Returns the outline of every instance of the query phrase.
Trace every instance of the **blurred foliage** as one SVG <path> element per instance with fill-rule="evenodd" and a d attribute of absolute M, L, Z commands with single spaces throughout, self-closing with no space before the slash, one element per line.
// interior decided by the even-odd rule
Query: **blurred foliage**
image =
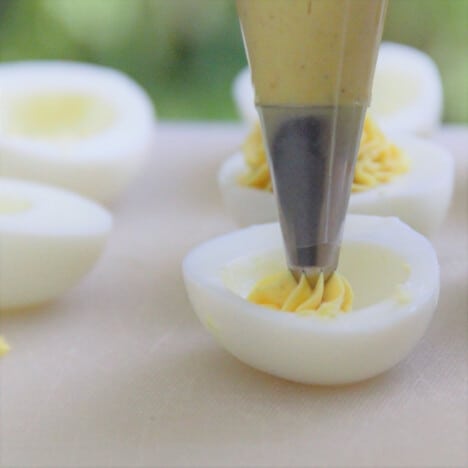
<path fill-rule="evenodd" d="M 63 59 L 93 62 L 123 70 L 145 87 L 154 99 L 160 117 L 184 119 L 231 119 L 237 117 L 231 96 L 232 79 L 246 63 L 236 15 L 234 0 L 0 0 L 0 61 L 35 59 Z M 428 52 L 439 66 L 443 79 L 446 99 L 445 120 L 468 122 L 468 0 L 390 0 L 384 39 L 409 44 Z"/>
<path fill-rule="evenodd" d="M 384 33 L 384 39 L 407 44 L 429 53 L 438 66 L 443 80 L 445 105 L 444 120 L 450 122 L 468 122 L 468 0 L 390 0 Z"/>

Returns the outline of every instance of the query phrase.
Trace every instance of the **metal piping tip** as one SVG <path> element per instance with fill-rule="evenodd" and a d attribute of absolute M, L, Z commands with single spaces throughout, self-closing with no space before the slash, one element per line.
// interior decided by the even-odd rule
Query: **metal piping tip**
<path fill-rule="evenodd" d="M 289 261 L 289 269 L 298 282 L 303 274 L 306 278 L 311 286 L 315 286 L 316 283 L 320 275 L 323 274 L 326 281 L 333 273 L 336 269 L 338 261 L 339 247 L 334 249 L 334 246 L 321 245 L 316 248 L 310 249 L 307 253 L 312 260 L 306 261 L 303 256 L 301 261 L 297 261 L 293 264 Z M 300 253 L 306 253 L 303 249 Z M 333 259 L 329 257 L 333 255 Z M 319 249 L 322 252 L 318 252 Z"/>
<path fill-rule="evenodd" d="M 298 283 L 300 281 L 302 276 L 304 276 L 311 287 L 315 287 L 321 274 L 323 274 L 325 282 L 333 273 L 333 271 L 325 271 L 319 267 L 308 267 L 310 268 L 294 269 L 290 269 L 292 274 Z"/>
<path fill-rule="evenodd" d="M 344 222 L 353 178 L 355 161 L 360 142 L 360 138 L 365 112 L 365 106 L 351 106 L 326 107 L 318 106 L 305 107 L 271 106 L 258 106 L 272 175 L 273 185 L 289 268 L 296 278 L 304 272 L 312 285 L 323 271 L 326 277 L 331 275 L 337 266 Z"/>

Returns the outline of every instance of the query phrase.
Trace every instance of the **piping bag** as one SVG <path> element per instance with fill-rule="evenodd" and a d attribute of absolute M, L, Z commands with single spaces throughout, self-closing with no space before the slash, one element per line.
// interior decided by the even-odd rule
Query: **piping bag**
<path fill-rule="evenodd" d="M 374 70 L 382 32 L 387 0 L 237 0 L 237 8 L 255 93 L 256 105 L 260 118 L 264 143 L 266 148 L 289 269 L 297 279 L 304 273 L 312 286 L 322 272 L 327 279 L 337 267 L 344 223 L 365 114 L 369 104 Z"/>

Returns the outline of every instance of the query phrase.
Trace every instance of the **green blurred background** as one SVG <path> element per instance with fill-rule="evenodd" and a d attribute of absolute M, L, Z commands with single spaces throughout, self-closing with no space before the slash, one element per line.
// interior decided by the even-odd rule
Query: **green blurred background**
<path fill-rule="evenodd" d="M 0 61 L 35 59 L 63 59 L 93 62 L 121 69 L 130 75 L 146 88 L 155 101 L 159 117 L 166 119 L 236 119 L 237 115 L 231 96 L 231 86 L 234 76 L 246 64 L 233 0 L 0 0 Z M 436 62 L 442 74 L 445 97 L 444 120 L 450 122 L 468 122 L 468 0 L 390 0 L 384 35 L 384 39 L 411 45 L 428 52 Z"/>

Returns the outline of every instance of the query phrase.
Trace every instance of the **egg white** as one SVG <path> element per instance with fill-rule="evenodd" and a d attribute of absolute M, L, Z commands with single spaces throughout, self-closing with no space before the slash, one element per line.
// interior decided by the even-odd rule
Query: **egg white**
<path fill-rule="evenodd" d="M 410 167 L 407 173 L 398 176 L 390 182 L 365 191 L 351 194 L 348 209 L 348 213 L 387 216 L 396 216 L 424 235 L 431 236 L 440 228 L 446 216 L 452 196 L 454 179 L 454 159 L 446 149 L 432 142 L 416 137 L 399 133 L 389 135 L 390 140 L 402 149 L 410 161 Z M 274 221 L 278 219 L 274 195 L 267 191 L 242 186 L 237 182 L 238 178 L 246 169 L 242 153 L 237 153 L 227 160 L 221 167 L 218 174 L 218 183 L 226 208 L 237 223 L 241 226 Z"/>
<path fill-rule="evenodd" d="M 427 240 L 397 219 L 350 215 L 346 222 L 342 252 L 338 269 L 347 277 L 355 292 L 354 310 L 331 319 L 275 311 L 249 302 L 244 298 L 257 280 L 280 265 L 285 267 L 279 226 L 275 223 L 254 226 L 213 239 L 197 247 L 187 255 L 183 263 L 183 272 L 189 299 L 199 319 L 221 346 L 245 363 L 276 376 L 299 382 L 319 384 L 345 384 L 369 378 L 387 370 L 406 357 L 422 336 L 430 321 L 437 303 L 439 291 L 439 269 L 435 252 Z"/>
<path fill-rule="evenodd" d="M 415 48 L 400 44 L 384 42 L 379 49 L 373 84 L 371 107 L 372 114 L 385 131 L 404 131 L 421 135 L 429 135 L 440 125 L 443 107 L 443 92 L 441 76 L 435 63 L 427 54 Z M 255 97 L 249 69 L 248 66 L 239 72 L 234 79 L 232 87 L 232 95 L 240 116 L 247 123 L 252 124 L 258 121 L 258 116 L 255 106 Z"/>
<path fill-rule="evenodd" d="M 441 76 L 435 63 L 429 55 L 415 48 L 401 44 L 387 42 L 381 44 L 379 51 L 373 83 L 373 90 L 370 110 L 384 131 L 405 131 L 423 135 L 431 135 L 440 125 L 443 107 L 443 92 Z"/>
<path fill-rule="evenodd" d="M 29 182 L 0 177 L 0 309 L 9 309 L 27 307 L 43 303 L 55 298 L 72 286 L 92 267 L 100 255 L 112 227 L 112 218 L 108 211 L 93 202 L 73 193 L 60 189 Z"/>
<path fill-rule="evenodd" d="M 0 176 L 25 179 L 63 187 L 104 203 L 110 203 L 124 191 L 140 171 L 154 144 L 155 115 L 151 101 L 141 87 L 123 73 L 96 65 L 55 61 L 33 61 L 0 64 Z M 77 112 L 69 102 L 74 100 L 88 103 L 89 111 L 73 120 L 69 115 Z M 62 129 L 54 132 L 47 128 L 47 116 L 55 106 L 59 108 L 51 125 Z M 43 108 L 34 109 L 34 103 L 43 100 Z M 65 125 L 70 118 L 70 129 Z"/>
<path fill-rule="evenodd" d="M 251 76 L 249 67 L 246 67 L 238 73 L 234 79 L 232 87 L 232 93 L 237 110 L 242 119 L 249 124 L 252 125 L 259 121 L 259 117 L 255 105 L 255 95 L 251 80 Z"/>

